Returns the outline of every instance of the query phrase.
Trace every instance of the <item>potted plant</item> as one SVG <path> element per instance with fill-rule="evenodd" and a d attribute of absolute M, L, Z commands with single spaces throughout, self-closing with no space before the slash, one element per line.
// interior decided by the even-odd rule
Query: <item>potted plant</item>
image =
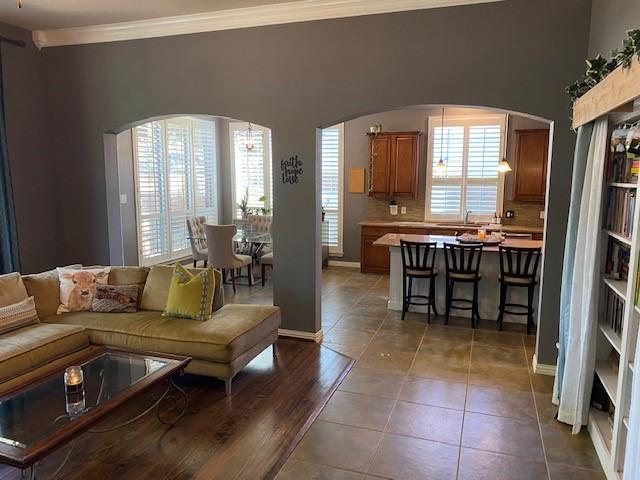
<path fill-rule="evenodd" d="M 266 207 L 266 195 L 265 197 L 264 195 L 259 198 L 259 201 L 263 203 L 265 206 L 258 208 L 258 212 L 262 215 L 269 215 L 271 212 L 271 208 Z"/>
<path fill-rule="evenodd" d="M 246 220 L 248 215 L 251 214 L 251 210 L 248 205 L 248 188 L 247 188 L 244 195 L 241 200 L 237 205 L 241 212 L 242 220 Z"/>

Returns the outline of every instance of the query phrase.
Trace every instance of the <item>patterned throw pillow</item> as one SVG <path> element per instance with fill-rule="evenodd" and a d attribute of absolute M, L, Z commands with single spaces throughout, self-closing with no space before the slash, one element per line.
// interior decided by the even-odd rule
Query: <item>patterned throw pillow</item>
<path fill-rule="evenodd" d="M 212 311 L 212 307 L 213 295 L 215 287 L 214 272 L 211 266 L 201 271 L 195 275 L 191 273 L 180 264 L 176 264 L 174 268 L 164 313 L 163 316 L 185 318 L 204 321 L 210 319 Z"/>
<path fill-rule="evenodd" d="M 87 311 L 91 308 L 96 289 L 96 284 L 107 284 L 110 267 L 101 268 L 79 269 L 59 268 L 57 269 L 60 282 L 60 301 L 61 305 L 58 307 L 57 314 L 68 312 L 81 311 Z"/>
<path fill-rule="evenodd" d="M 137 311 L 138 285 L 107 285 L 97 284 L 96 289 L 91 308 L 92 312 L 115 313 L 131 313 Z"/>
<path fill-rule="evenodd" d="M 32 324 L 39 323 L 39 319 L 35 307 L 34 297 L 28 297 L 28 298 L 16 304 L 5 306 L 0 308 L 0 334 L 1 334 L 27 326 Z"/>

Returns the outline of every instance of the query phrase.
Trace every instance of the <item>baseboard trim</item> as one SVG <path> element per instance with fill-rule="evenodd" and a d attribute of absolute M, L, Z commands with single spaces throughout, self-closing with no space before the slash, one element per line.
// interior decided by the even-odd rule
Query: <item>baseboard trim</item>
<path fill-rule="evenodd" d="M 323 340 L 323 330 L 321 329 L 317 332 L 313 333 L 309 332 L 300 331 L 284 329 L 278 329 L 278 335 L 283 337 L 294 338 L 309 340 L 319 343 Z"/>
<path fill-rule="evenodd" d="M 555 377 L 557 369 L 556 365 L 541 364 L 537 362 L 537 357 L 534 353 L 532 364 L 534 373 L 544 375 L 553 376 Z"/>
<path fill-rule="evenodd" d="M 351 268 L 360 269 L 360 262 L 353 262 L 337 260 L 331 260 L 331 258 L 328 262 L 329 267 L 330 266 L 343 267 Z"/>

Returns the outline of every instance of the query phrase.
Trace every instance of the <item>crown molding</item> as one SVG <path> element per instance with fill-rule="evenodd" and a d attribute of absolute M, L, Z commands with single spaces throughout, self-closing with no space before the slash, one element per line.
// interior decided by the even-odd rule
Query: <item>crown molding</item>
<path fill-rule="evenodd" d="M 446 7 L 495 2 L 503 0 L 319 0 L 303 0 L 292 2 L 257 6 L 145 20 L 99 25 L 48 30 L 37 30 L 32 32 L 33 41 L 38 48 L 120 41 L 216 31 L 337 18 Z"/>

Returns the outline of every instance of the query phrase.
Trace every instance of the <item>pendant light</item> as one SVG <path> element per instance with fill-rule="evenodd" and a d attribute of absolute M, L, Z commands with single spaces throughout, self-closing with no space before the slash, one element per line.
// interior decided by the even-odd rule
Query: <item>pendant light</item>
<path fill-rule="evenodd" d="M 443 106 L 441 116 L 441 130 L 440 137 L 441 135 L 440 148 L 440 158 L 434 167 L 434 175 L 438 177 L 442 177 L 446 175 L 446 165 L 442 157 L 443 155 L 444 126 L 444 108 Z"/>
<path fill-rule="evenodd" d="M 500 173 L 504 173 L 511 172 L 512 170 L 506 158 L 507 157 L 502 157 L 497 167 L 497 172 Z M 509 132 L 509 123 L 510 119 L 509 114 L 505 114 L 505 131 Z"/>
<path fill-rule="evenodd" d="M 248 151 L 252 151 L 255 147 L 255 145 L 253 141 L 253 136 L 252 125 L 249 121 L 248 125 L 247 136 L 247 141 L 245 145 L 245 149 Z"/>
<path fill-rule="evenodd" d="M 502 158 L 502 159 L 497 167 L 497 171 L 500 173 L 505 173 L 510 172 L 513 170 L 512 169 L 506 159 L 507 158 Z"/>

